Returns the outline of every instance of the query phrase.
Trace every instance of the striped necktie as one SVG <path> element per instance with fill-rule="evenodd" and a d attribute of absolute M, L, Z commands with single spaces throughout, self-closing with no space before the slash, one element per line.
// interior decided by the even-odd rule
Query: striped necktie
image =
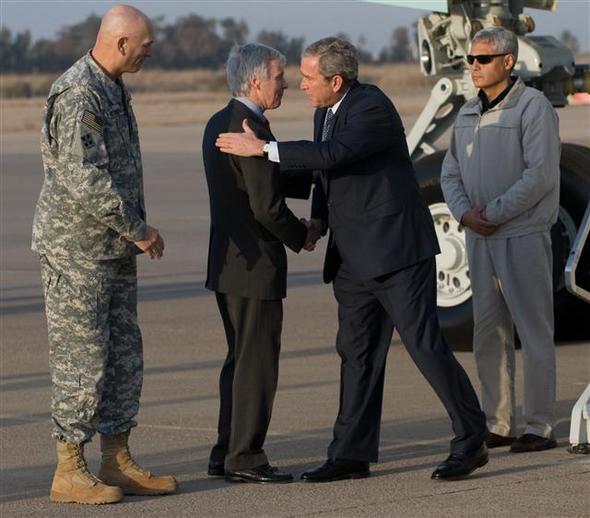
<path fill-rule="evenodd" d="M 329 108 L 326 115 L 322 131 L 322 139 L 321 137 L 322 142 L 328 140 L 331 135 L 332 129 L 333 124 L 334 114 L 331 108 Z"/>

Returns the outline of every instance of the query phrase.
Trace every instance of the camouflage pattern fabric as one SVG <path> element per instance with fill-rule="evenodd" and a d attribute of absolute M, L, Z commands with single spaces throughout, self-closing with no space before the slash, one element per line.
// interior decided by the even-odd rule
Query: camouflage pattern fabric
<path fill-rule="evenodd" d="M 45 175 L 33 222 L 32 249 L 40 254 L 50 349 L 49 355 L 52 380 L 52 414 L 55 438 L 81 444 L 87 441 L 97 432 L 109 435 L 125 432 L 136 423 L 142 380 L 142 342 L 136 315 L 137 298 L 136 255 L 140 251 L 132 242 L 144 238 L 146 226 L 143 193 L 142 166 L 137 126 L 127 91 L 122 81 L 110 79 L 88 53 L 53 83 L 45 108 L 41 138 L 41 150 Z"/>
<path fill-rule="evenodd" d="M 101 434 L 112 435 L 121 433 L 136 425 L 134 418 L 138 412 L 143 372 L 141 335 L 137 322 L 137 281 L 135 256 L 109 261 L 91 261 L 75 258 L 60 259 L 41 255 L 41 270 L 48 327 L 50 368 L 52 380 L 52 403 L 53 435 L 58 439 L 79 444 L 90 440 L 97 429 Z"/>
<path fill-rule="evenodd" d="M 63 257 L 73 255 L 95 260 L 119 258 L 139 251 L 132 243 L 143 238 L 145 231 L 145 213 L 143 195 L 142 165 L 137 126 L 130 102 L 130 96 L 121 80 L 113 81 L 100 68 L 89 54 L 79 60 L 52 85 L 45 108 L 41 138 L 41 148 L 45 178 L 34 216 L 32 249 L 42 254 Z"/>

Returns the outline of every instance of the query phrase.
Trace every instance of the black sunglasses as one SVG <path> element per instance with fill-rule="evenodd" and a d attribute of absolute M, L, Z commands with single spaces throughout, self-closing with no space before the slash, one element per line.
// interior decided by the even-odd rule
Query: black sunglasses
<path fill-rule="evenodd" d="M 480 55 L 467 55 L 467 60 L 470 66 L 477 60 L 482 65 L 491 63 L 491 62 L 495 57 L 504 56 L 511 53 L 502 53 L 500 54 L 494 54 L 488 55 L 484 54 Z"/>

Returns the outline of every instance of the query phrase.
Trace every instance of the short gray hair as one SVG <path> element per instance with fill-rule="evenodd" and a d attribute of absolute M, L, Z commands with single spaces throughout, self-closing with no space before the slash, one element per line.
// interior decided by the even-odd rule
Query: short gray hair
<path fill-rule="evenodd" d="M 250 43 L 240 46 L 234 46 L 230 52 L 226 65 L 226 70 L 227 80 L 230 91 L 234 96 L 247 95 L 250 89 L 250 82 L 253 76 L 269 79 L 269 66 L 272 61 L 277 60 L 284 66 L 286 62 L 285 56 L 275 49 L 265 45 L 256 43 Z"/>
<path fill-rule="evenodd" d="M 502 27 L 491 27 L 480 30 L 476 33 L 471 41 L 471 45 L 479 41 L 489 42 L 493 47 L 496 53 L 502 54 L 503 53 L 512 54 L 516 61 L 518 57 L 518 40 L 515 33 Z"/>
<path fill-rule="evenodd" d="M 335 37 L 328 37 L 319 40 L 309 45 L 303 52 L 303 56 L 319 56 L 319 69 L 322 76 L 328 79 L 336 75 L 341 76 L 345 84 L 349 84 L 358 78 L 358 63 L 357 50 L 354 45 L 343 39 Z"/>

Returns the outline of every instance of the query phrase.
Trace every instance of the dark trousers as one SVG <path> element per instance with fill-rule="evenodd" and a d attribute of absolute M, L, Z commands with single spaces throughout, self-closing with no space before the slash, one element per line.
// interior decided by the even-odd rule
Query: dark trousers
<path fill-rule="evenodd" d="M 211 462 L 224 462 L 227 471 L 253 468 L 268 463 L 263 447 L 271 417 L 272 408 L 278 380 L 278 365 L 283 314 L 282 300 L 256 300 L 215 292 L 226 335 L 228 347 L 227 355 L 221 371 L 219 384 L 220 394 L 220 408 L 217 444 L 213 447 L 210 458 Z"/>
<path fill-rule="evenodd" d="M 436 310 L 435 261 L 431 258 L 406 268 L 369 281 L 357 281 L 352 278 L 343 264 L 334 281 L 334 291 L 338 304 L 339 328 L 337 338 L 337 350 L 341 358 L 340 406 L 334 429 L 334 438 L 328 449 L 328 457 L 373 462 L 377 461 L 386 357 L 395 327 L 414 362 L 437 394 L 450 416 L 455 437 L 451 441 L 451 452 L 468 452 L 480 447 L 486 433 L 485 415 L 481 411 L 477 397 L 468 377 L 453 355 L 441 334 Z"/>

